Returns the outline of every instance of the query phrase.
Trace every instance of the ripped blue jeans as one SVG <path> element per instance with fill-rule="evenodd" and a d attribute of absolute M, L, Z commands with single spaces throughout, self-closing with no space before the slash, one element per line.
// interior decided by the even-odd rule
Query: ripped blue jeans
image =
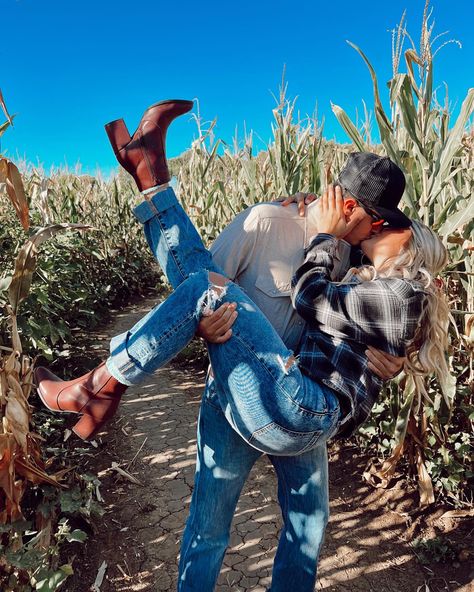
<path fill-rule="evenodd" d="M 210 282 L 209 272 L 221 272 L 214 264 L 210 253 L 205 248 L 196 230 L 176 198 L 172 189 L 166 189 L 147 201 L 142 202 L 135 210 L 135 215 L 143 223 L 147 240 L 174 290 L 168 298 L 152 310 L 127 332 L 113 338 L 107 366 L 112 375 L 123 384 L 137 384 L 171 359 L 192 340 L 202 315 L 224 302 L 236 302 L 238 314 L 231 339 L 222 344 L 207 344 L 218 393 L 218 402 L 228 421 L 241 437 L 257 450 L 274 455 L 298 455 L 322 443 L 337 431 L 340 419 L 339 400 L 332 390 L 305 375 L 300 369 L 294 357 L 266 318 L 241 288 L 229 281 L 223 288 Z"/>

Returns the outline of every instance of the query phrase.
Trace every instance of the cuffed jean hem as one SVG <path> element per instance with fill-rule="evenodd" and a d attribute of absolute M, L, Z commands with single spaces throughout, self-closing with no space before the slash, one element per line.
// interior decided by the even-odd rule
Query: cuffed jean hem
<path fill-rule="evenodd" d="M 173 189 L 170 187 L 157 193 L 150 199 L 145 200 L 133 209 L 133 212 L 138 221 L 144 224 L 158 213 L 163 212 L 172 207 L 179 204 Z"/>
<path fill-rule="evenodd" d="M 111 375 L 122 384 L 129 386 L 140 383 L 152 375 L 145 372 L 137 366 L 136 362 L 129 356 L 127 349 L 127 340 L 130 333 L 127 331 L 112 338 L 110 344 L 110 356 L 106 362 L 106 366 Z"/>

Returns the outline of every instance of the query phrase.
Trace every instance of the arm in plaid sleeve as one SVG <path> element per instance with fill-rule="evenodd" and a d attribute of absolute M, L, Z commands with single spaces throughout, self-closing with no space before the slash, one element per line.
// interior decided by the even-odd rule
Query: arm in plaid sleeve
<path fill-rule="evenodd" d="M 308 322 L 310 330 L 315 328 L 334 337 L 350 339 L 362 344 L 368 344 L 396 355 L 404 355 L 406 342 L 402 336 L 413 337 L 413 323 L 417 323 L 421 310 L 421 298 L 409 283 L 401 279 L 389 278 L 382 278 L 372 281 L 343 284 L 330 282 L 330 275 L 333 268 L 333 259 L 338 240 L 331 235 L 319 234 L 308 247 L 304 264 L 298 269 L 292 280 L 292 302 L 299 315 Z"/>

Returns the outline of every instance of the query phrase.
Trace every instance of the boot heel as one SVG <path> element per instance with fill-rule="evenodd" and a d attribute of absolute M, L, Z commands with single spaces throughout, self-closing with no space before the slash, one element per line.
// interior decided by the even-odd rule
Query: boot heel
<path fill-rule="evenodd" d="M 83 415 L 76 423 L 73 427 L 72 431 L 83 440 L 87 440 L 91 439 L 100 428 L 101 428 L 102 424 L 89 415 Z"/>
<path fill-rule="evenodd" d="M 113 149 L 116 154 L 125 146 L 131 141 L 131 138 L 125 123 L 123 119 L 119 119 L 111 122 L 105 125 L 105 129 Z"/>

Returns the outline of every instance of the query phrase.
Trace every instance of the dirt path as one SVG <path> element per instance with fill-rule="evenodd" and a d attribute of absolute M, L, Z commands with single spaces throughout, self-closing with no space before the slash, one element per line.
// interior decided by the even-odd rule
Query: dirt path
<path fill-rule="evenodd" d="M 99 447 L 87 470 L 98 473 L 102 482 L 101 493 L 105 500 L 106 513 L 84 549 L 80 549 L 74 565 L 76 573 L 66 585 L 68 592 L 82 592 L 89 590 L 103 561 L 107 563 L 106 576 L 100 588 L 101 592 L 120 591 L 172 591 L 176 589 L 177 563 L 180 543 L 193 485 L 196 421 L 204 379 L 204 374 L 165 367 L 148 382 L 128 391 L 119 415 L 98 440 Z M 367 591 L 390 592 L 471 591 L 468 562 L 422 567 L 417 561 L 409 542 L 420 528 L 425 539 L 436 535 L 453 536 L 466 526 L 433 517 L 422 525 L 409 514 L 416 506 L 412 495 L 400 487 L 388 492 L 371 489 L 360 478 L 367 461 L 349 445 L 331 452 L 330 469 L 331 518 L 321 558 L 317 590 L 345 592 Z M 264 592 L 270 583 L 271 568 L 280 526 L 279 506 L 276 501 L 276 482 L 271 465 L 263 458 L 255 467 L 240 500 L 235 517 L 231 542 L 217 587 L 217 592 Z M 103 356 L 110 336 L 130 327 L 153 303 L 148 301 L 117 314 L 116 323 L 97 337 L 97 354 Z M 140 486 L 108 470 L 115 461 L 141 482 Z"/>

